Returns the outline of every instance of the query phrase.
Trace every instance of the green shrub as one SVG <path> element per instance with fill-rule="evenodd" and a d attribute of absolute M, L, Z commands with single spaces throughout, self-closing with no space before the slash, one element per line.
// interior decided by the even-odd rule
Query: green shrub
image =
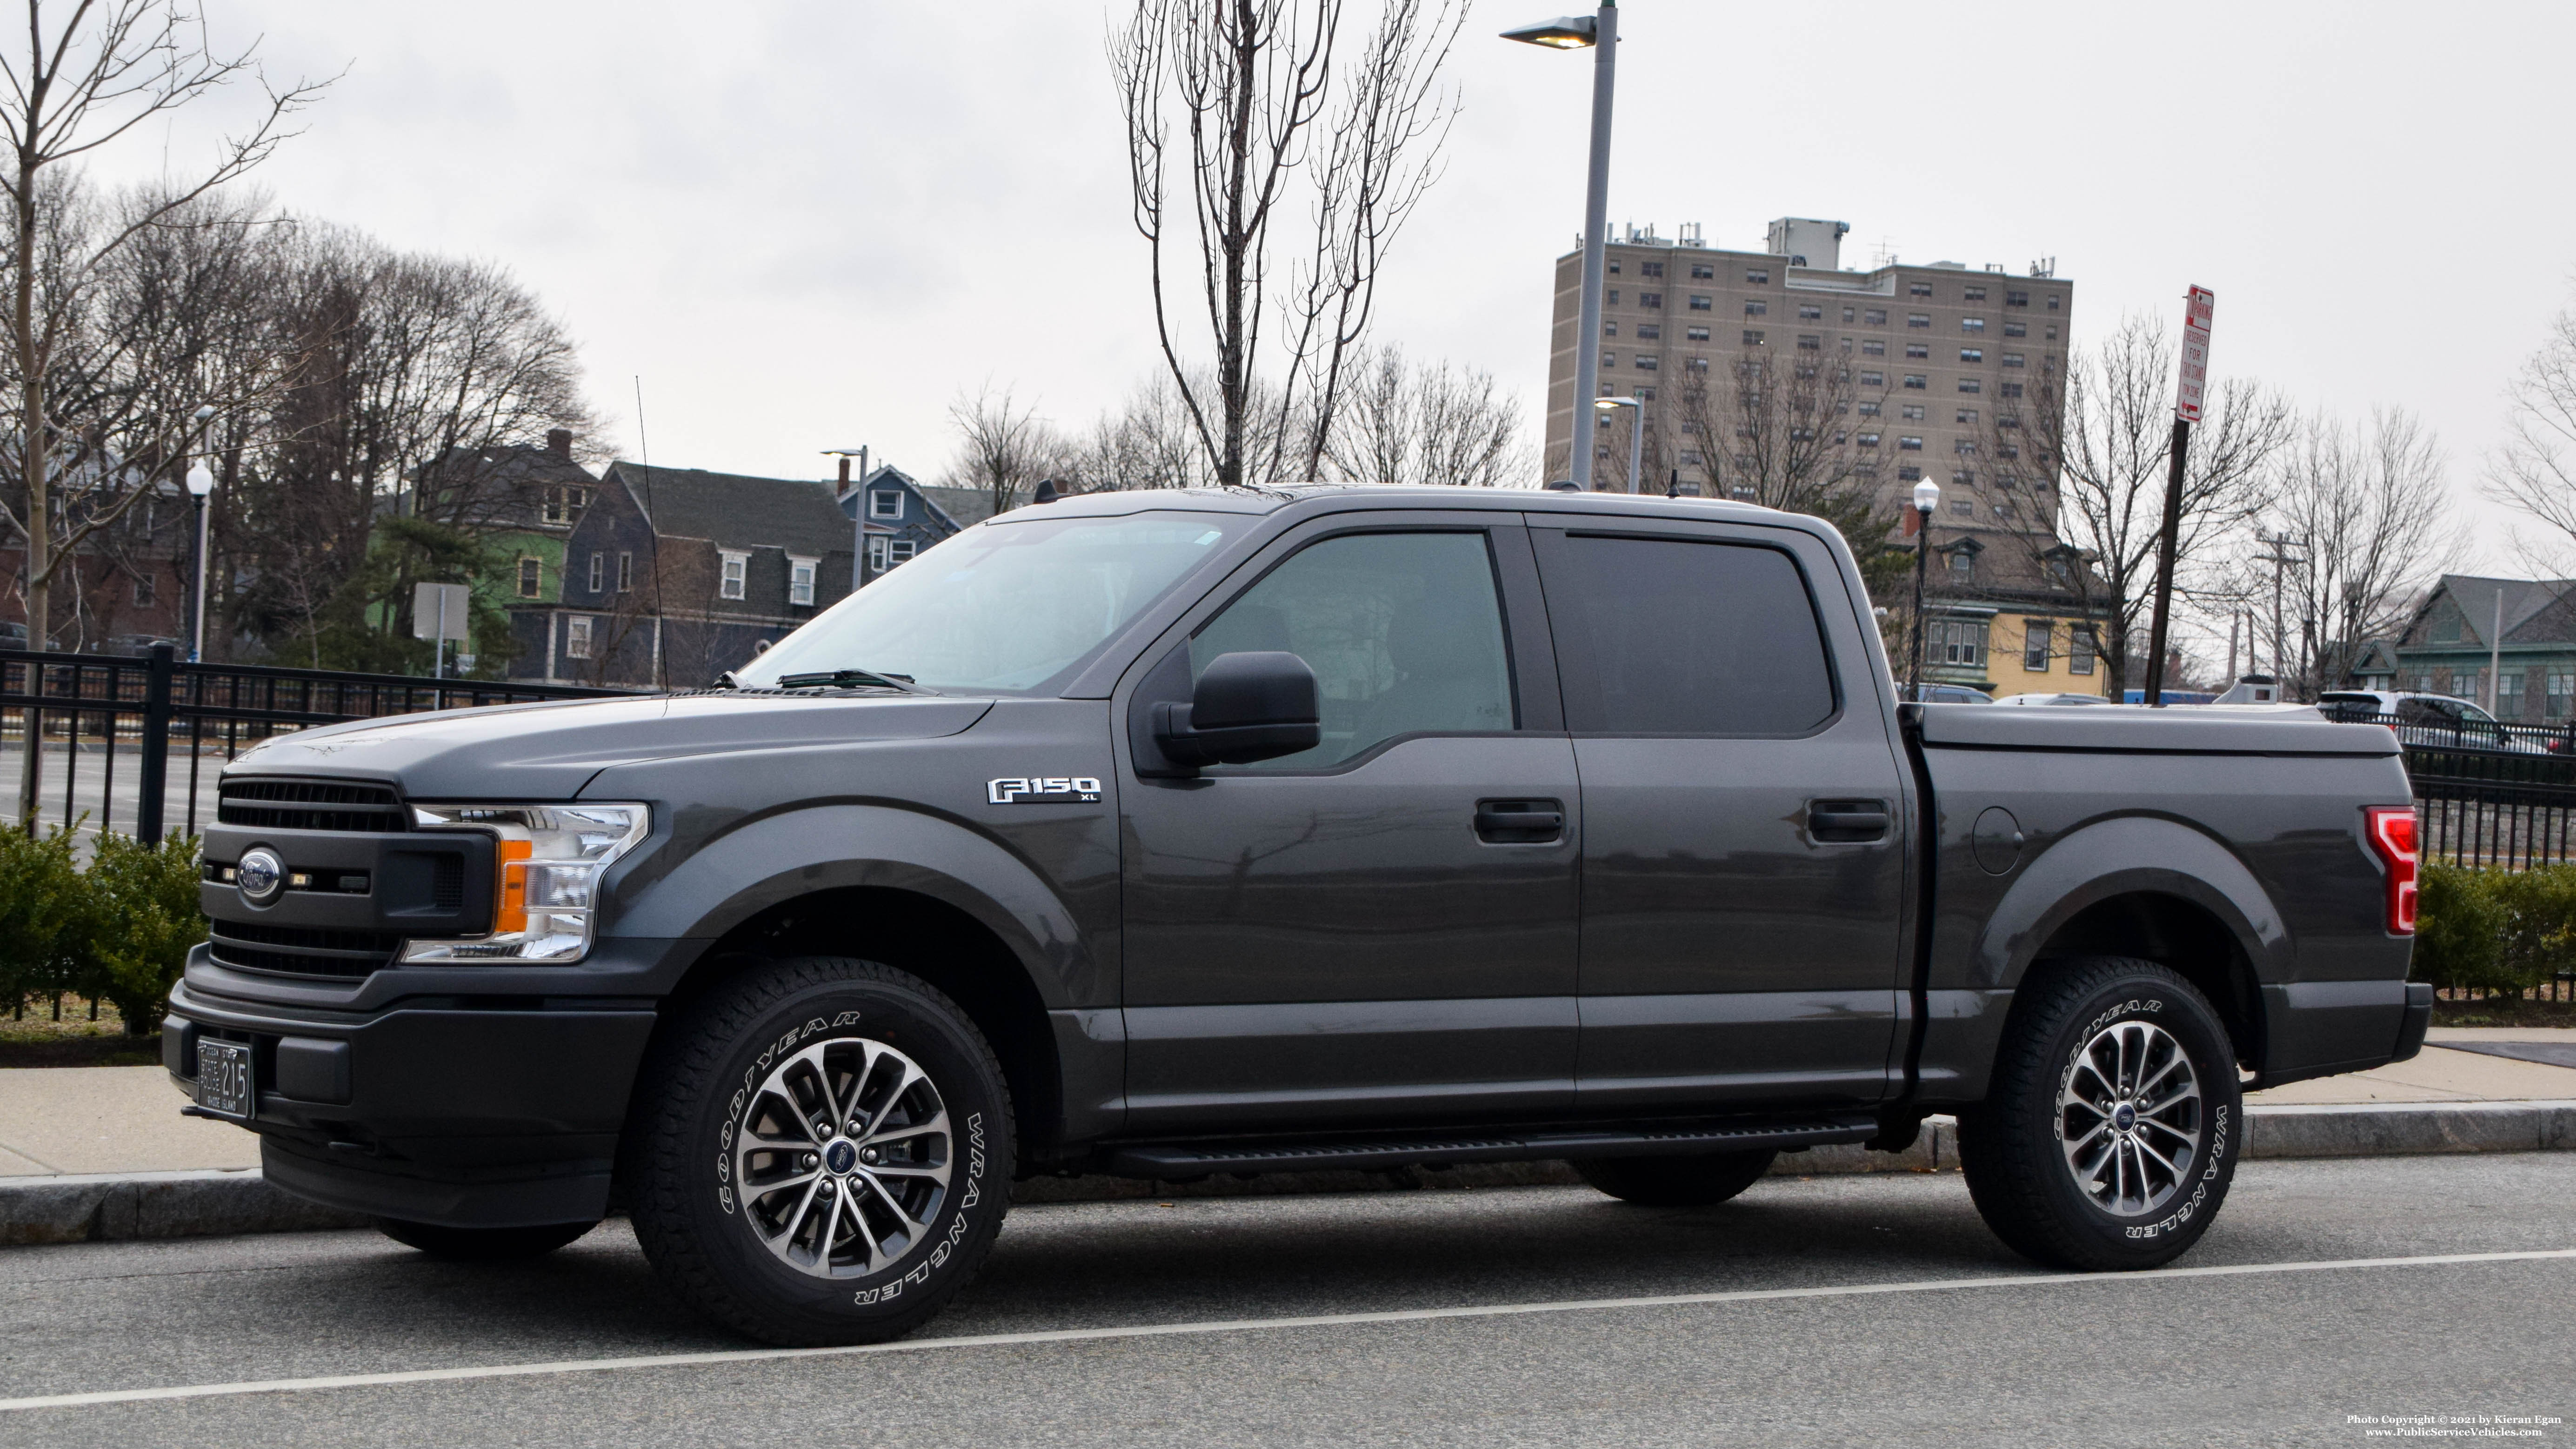
<path fill-rule="evenodd" d="M 2421 877 L 2418 930 L 2412 975 L 2438 987 L 2519 993 L 2576 967 L 2576 865 L 2551 865 L 2520 872 L 2490 871 L 2428 863 Z"/>
<path fill-rule="evenodd" d="M 91 898 L 84 993 L 115 1004 L 130 1035 L 147 1035 L 157 1030 L 167 1006 L 168 990 L 181 976 L 189 950 L 208 937 L 198 903 L 198 841 L 175 833 L 156 845 L 125 836 L 102 835 L 87 875 Z"/>
<path fill-rule="evenodd" d="M 72 832 L 59 827 L 48 834 L 0 823 L 0 1004 L 14 1011 L 29 999 L 79 989 L 82 950 L 90 935 L 94 896 L 74 856 Z"/>

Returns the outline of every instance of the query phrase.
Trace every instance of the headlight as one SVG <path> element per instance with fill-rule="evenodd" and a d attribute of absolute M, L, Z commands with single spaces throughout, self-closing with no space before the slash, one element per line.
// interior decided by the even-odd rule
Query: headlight
<path fill-rule="evenodd" d="M 579 960 L 591 946 L 598 889 L 607 868 L 643 838 L 649 829 L 649 810 L 644 804 L 584 804 L 572 805 L 414 805 L 415 824 L 422 829 L 475 829 L 498 836 L 497 902 L 492 934 L 476 940 L 420 940 L 405 944 L 402 961 L 473 961 L 502 960 L 565 963 Z"/>

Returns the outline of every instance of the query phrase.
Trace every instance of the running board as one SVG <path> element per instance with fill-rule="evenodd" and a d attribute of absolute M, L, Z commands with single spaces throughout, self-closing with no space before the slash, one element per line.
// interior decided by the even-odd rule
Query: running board
<path fill-rule="evenodd" d="M 1112 1147 L 1104 1154 L 1104 1170 L 1117 1175 L 1173 1181 L 1214 1174 L 1394 1168 L 1408 1166 L 1797 1149 L 1867 1140 L 1880 1132 L 1875 1117 L 1822 1116 L 1660 1130 L 1559 1130 L 1330 1141 L 1130 1144 Z"/>

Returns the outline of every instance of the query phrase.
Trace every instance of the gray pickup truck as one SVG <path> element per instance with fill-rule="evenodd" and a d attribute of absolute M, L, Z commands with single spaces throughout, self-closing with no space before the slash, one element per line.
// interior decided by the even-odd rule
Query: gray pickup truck
<path fill-rule="evenodd" d="M 1099 494 L 1023 508 L 968 530 L 846 600 L 707 690 L 357 722 L 270 740 L 226 770 L 201 893 L 213 929 L 173 996 L 166 1059 L 198 1106 L 260 1134 L 267 1178 L 435 1253 L 494 1258 L 548 1252 L 621 1207 L 657 1268 L 686 1299 L 745 1334 L 786 1344 L 881 1340 L 923 1323 L 969 1279 L 996 1235 L 1016 1177 L 1086 1172 L 1175 1181 L 1223 1173 L 1565 1159 L 1612 1197 L 1665 1207 L 1716 1204 L 1754 1184 L 1779 1153 L 1844 1142 L 1900 1151 L 1930 1113 L 1956 1113 L 1974 1201 L 2004 1242 L 2039 1262 L 2098 1271 L 2165 1264 L 2209 1227 L 2240 1155 L 2244 1089 L 2383 1064 L 2419 1050 L 2432 993 L 2406 980 L 2415 897 L 2414 813 L 2392 734 L 2295 709 L 2045 710 L 1901 704 L 1851 555 L 1819 521 L 1720 501 L 1440 489 L 1301 489 Z"/>

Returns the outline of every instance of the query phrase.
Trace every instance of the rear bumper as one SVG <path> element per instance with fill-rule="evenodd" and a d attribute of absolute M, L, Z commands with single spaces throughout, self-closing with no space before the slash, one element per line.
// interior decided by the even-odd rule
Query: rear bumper
<path fill-rule="evenodd" d="M 369 1006 L 313 1007 L 304 988 L 280 989 L 273 1000 L 236 995 L 244 977 L 210 965 L 201 946 L 175 990 L 163 1036 L 165 1064 L 183 1088 L 194 1088 L 197 1041 L 208 1036 L 250 1043 L 259 1110 L 248 1126 L 262 1136 L 266 1174 L 282 1188 L 343 1209 L 455 1226 L 527 1225 L 595 1219 L 606 1211 L 611 1168 L 638 1066 L 658 1018 L 650 996 L 398 995 Z M 379 972 L 368 995 L 382 995 L 385 979 L 409 972 Z M 656 976 L 656 960 L 631 963 Z M 626 943 L 664 949 L 681 943 Z"/>
<path fill-rule="evenodd" d="M 2260 1085 L 2264 1087 L 2378 1067 L 2412 1057 L 2421 1051 L 2430 1022 L 2434 989 L 2426 983 L 2397 980 L 2309 982 L 2267 986 L 2263 989 L 2268 1046 Z"/>
<path fill-rule="evenodd" d="M 2392 1061 L 2408 1060 L 2419 1054 L 2425 1043 L 2433 1014 L 2434 988 L 2430 983 L 2408 981 L 2405 1014 L 2400 1026 Z"/>

